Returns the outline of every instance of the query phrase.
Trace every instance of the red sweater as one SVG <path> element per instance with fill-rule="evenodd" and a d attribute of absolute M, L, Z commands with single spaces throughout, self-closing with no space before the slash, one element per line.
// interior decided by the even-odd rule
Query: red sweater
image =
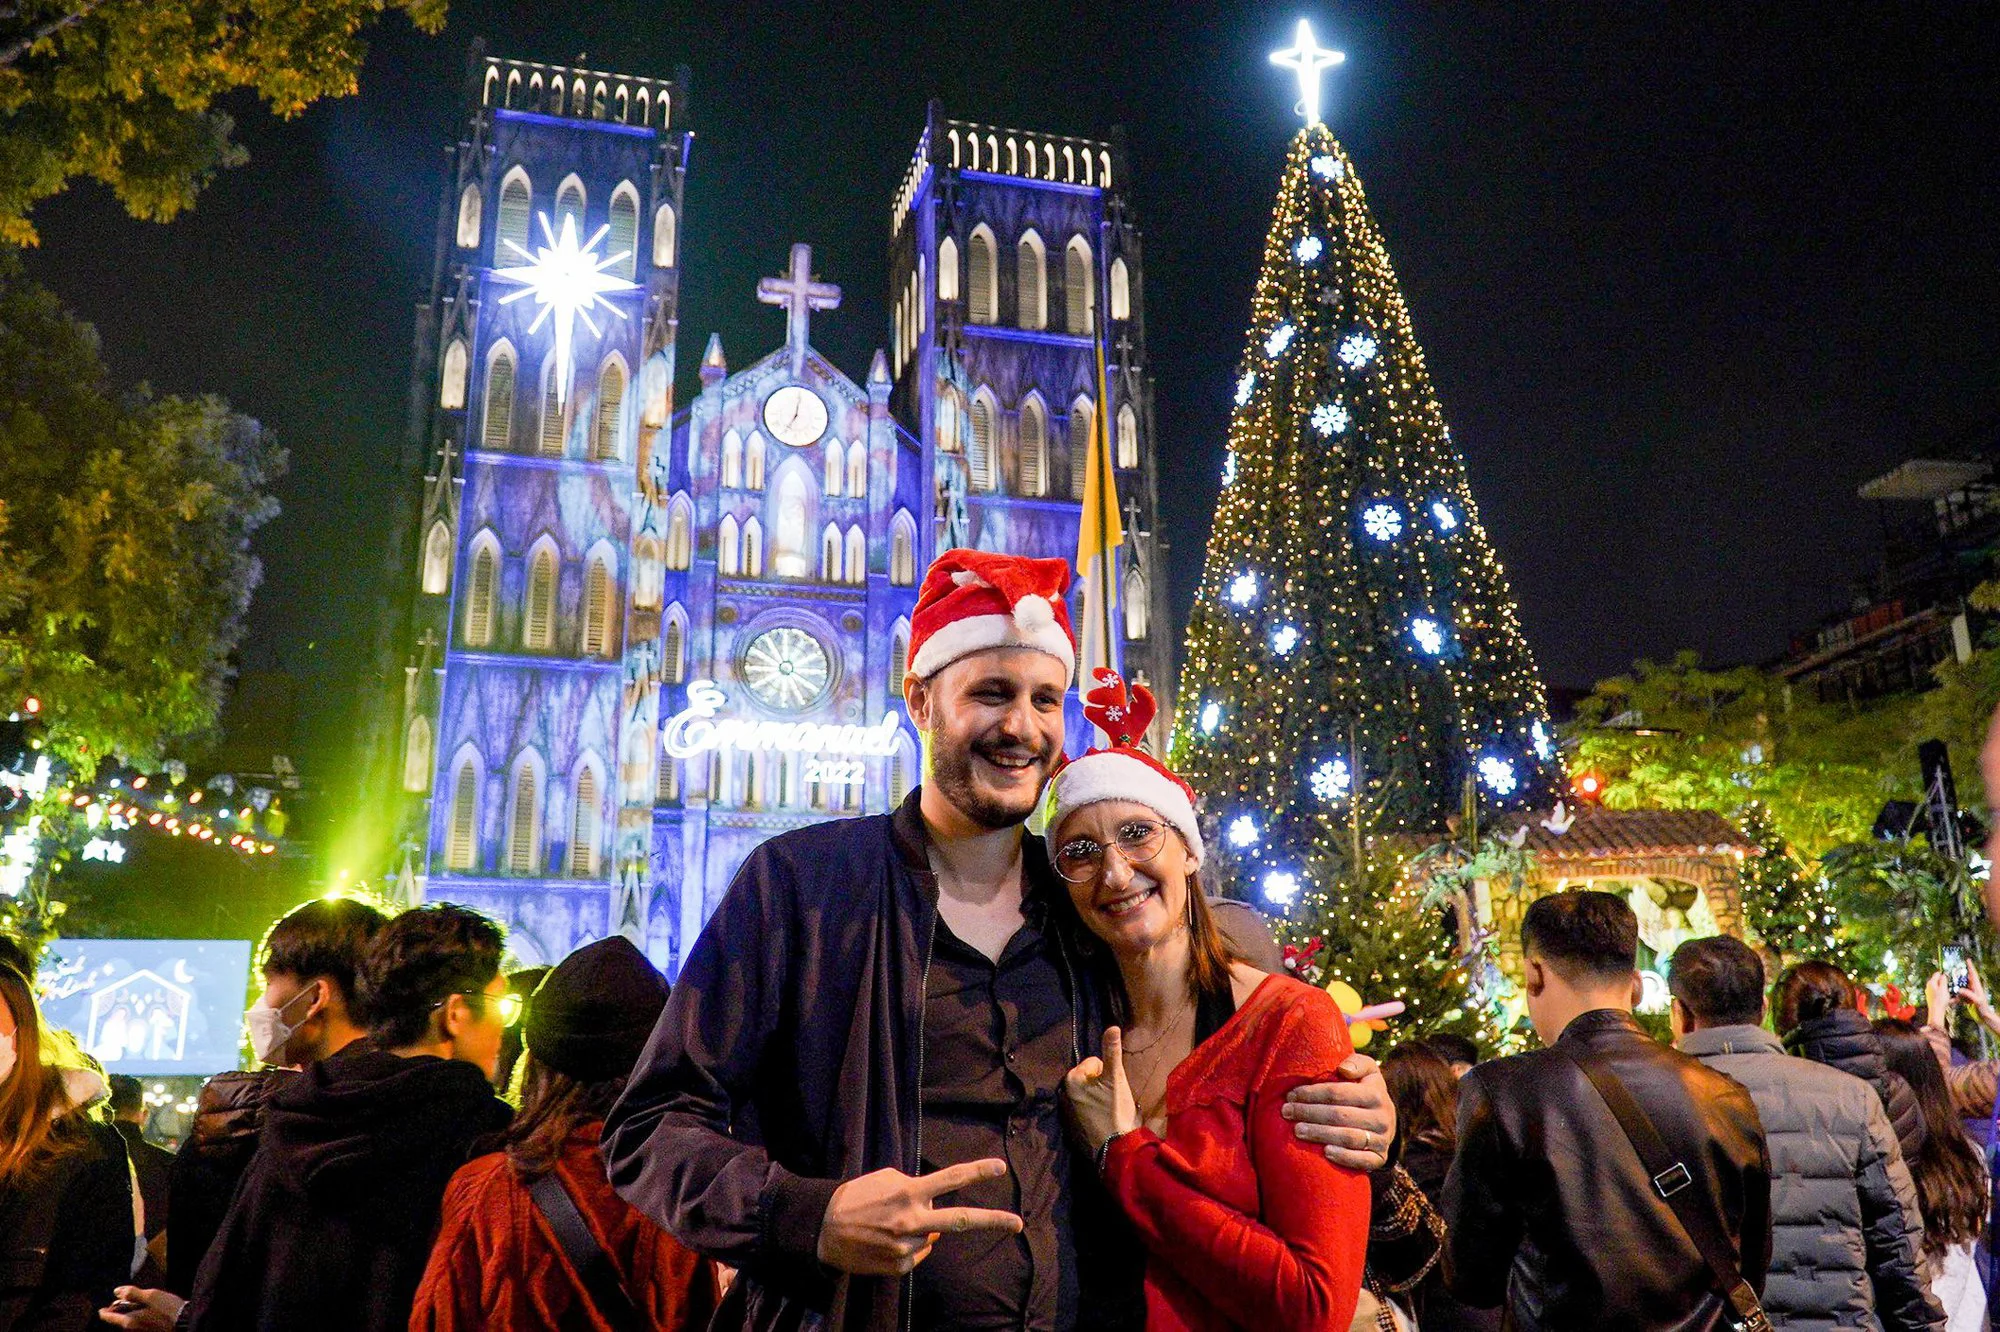
<path fill-rule="evenodd" d="M 1297 1086 L 1327 1081 L 1352 1049 L 1340 1009 L 1327 993 L 1284 976 L 1265 979 L 1234 1016 L 1171 1073 L 1167 1086 L 1167 1137 L 1140 1128 L 1114 1140 L 1106 1162 L 1106 1181 L 1132 1220 L 1149 1253 L 1146 1281 L 1147 1332 L 1315 1332 L 1348 1329 L 1359 1297 L 1369 1224 L 1370 1193 L 1365 1175 L 1330 1164 L 1318 1147 L 1301 1142 L 1281 1113 L 1286 1094 Z"/>
<path fill-rule="evenodd" d="M 441 1228 L 420 1285 L 410 1323 L 411 1332 L 538 1332 L 545 1330 L 611 1332 L 609 1327 L 581 1295 L 579 1281 L 548 1225 L 501 1152 L 476 1158 L 455 1173 L 444 1196 Z M 567 1141 L 556 1171 L 649 1326 L 668 1332 L 702 1332 L 717 1300 L 714 1268 L 618 1197 L 610 1186 L 597 1144 L 601 1125 L 594 1123 L 579 1128 Z"/>

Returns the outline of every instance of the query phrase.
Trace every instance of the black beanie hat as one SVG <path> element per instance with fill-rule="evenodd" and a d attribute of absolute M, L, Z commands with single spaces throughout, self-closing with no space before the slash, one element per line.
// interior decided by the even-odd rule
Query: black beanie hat
<path fill-rule="evenodd" d="M 526 1048 L 540 1063 L 587 1084 L 630 1074 L 668 999 L 668 981 L 627 938 L 617 935 L 591 943 L 569 954 L 546 976 L 527 1002 L 522 1034 Z"/>

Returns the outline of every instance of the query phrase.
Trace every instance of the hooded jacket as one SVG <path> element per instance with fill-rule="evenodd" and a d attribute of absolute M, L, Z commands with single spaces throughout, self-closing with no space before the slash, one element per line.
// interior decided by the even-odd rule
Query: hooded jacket
<path fill-rule="evenodd" d="M 1844 1008 L 1801 1023 L 1784 1037 L 1784 1047 L 1788 1052 L 1861 1078 L 1875 1088 L 1888 1113 L 1905 1162 L 1915 1160 L 1926 1139 L 1926 1130 L 1915 1094 L 1903 1077 L 1888 1068 L 1879 1038 L 1865 1014 L 1853 1009 Z"/>
<path fill-rule="evenodd" d="M 415 1294 L 438 1222 L 442 1195 L 451 1176 L 468 1158 L 474 1139 L 505 1127 L 511 1113 L 472 1064 L 429 1056 L 401 1057 L 361 1041 L 281 1084 L 268 1099 L 257 1150 L 195 1281 L 192 1326 L 198 1332 L 232 1332 L 251 1328 L 340 1329 L 344 1332 L 400 1332 L 408 1323 Z"/>
<path fill-rule="evenodd" d="M 1680 1040 L 1679 1049 L 1747 1087 L 1756 1105 L 1771 1156 L 1773 1180 L 1773 1248 L 1763 1302 L 1778 1332 L 1833 1332 L 1837 1329 L 1883 1329 L 1887 1332 L 1943 1332 L 1944 1314 L 1928 1295 L 1921 1255 L 1922 1228 L 1915 1190 L 1879 1096 L 1859 1078 L 1784 1053 L 1778 1037 L 1758 1026 L 1735 1025 L 1696 1030 Z"/>

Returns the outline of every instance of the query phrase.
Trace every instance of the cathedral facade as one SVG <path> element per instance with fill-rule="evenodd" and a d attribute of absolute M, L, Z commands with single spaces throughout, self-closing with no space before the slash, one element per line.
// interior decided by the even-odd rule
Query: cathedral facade
<path fill-rule="evenodd" d="M 1101 426 L 1127 535 L 1110 576 L 1120 594 L 1106 627 L 1127 672 L 1166 692 L 1172 668 L 1155 512 L 1151 396 L 1145 367 L 1139 242 L 1118 145 L 950 121 L 934 103 L 897 198 L 888 261 L 894 312 L 887 345 L 854 377 L 811 346 L 812 318 L 839 306 L 840 289 L 813 274 L 810 246 L 796 244 L 754 296 L 784 312 L 784 341 L 736 371 L 712 335 L 681 405 L 674 374 L 688 153 L 685 75 L 661 81 L 474 53 L 467 84 L 468 114 L 440 215 L 436 289 L 419 313 L 411 454 L 422 496 L 394 635 L 402 669 L 384 713 L 392 717 L 403 894 L 473 904 L 505 922 L 519 964 L 553 961 L 588 940 L 625 932 L 671 975 L 749 851 L 786 828 L 892 809 L 919 779 L 921 754 L 900 694 L 917 583 L 934 553 L 953 545 L 1075 559 L 1086 451 Z"/>

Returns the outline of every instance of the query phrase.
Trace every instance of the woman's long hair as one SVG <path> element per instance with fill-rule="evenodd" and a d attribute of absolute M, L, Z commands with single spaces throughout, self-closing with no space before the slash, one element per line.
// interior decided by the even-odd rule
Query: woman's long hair
<path fill-rule="evenodd" d="M 1951 1248 L 1977 1239 L 1983 1229 L 1989 1200 L 1989 1180 L 1984 1159 L 1964 1131 L 1953 1107 L 1944 1075 L 1929 1041 L 1914 1025 L 1901 1019 L 1882 1019 L 1874 1022 L 1889 1068 L 1904 1078 L 1914 1091 L 1927 1131 L 1924 1144 L 1909 1164 L 1916 1183 L 1924 1229 L 1925 1253 L 1934 1258 Z"/>
<path fill-rule="evenodd" d="M 1804 1023 L 1827 1015 L 1842 1008 L 1853 1008 L 1854 988 L 1852 982 L 1840 968 L 1826 961 L 1808 960 L 1788 968 L 1776 983 L 1772 1007 L 1777 1033 L 1784 1038 Z"/>
<path fill-rule="evenodd" d="M 65 1089 L 61 1070 L 50 1060 L 35 999 L 26 979 L 11 967 L 0 964 L 0 1000 L 16 1023 L 14 1071 L 0 1085 L 0 1186 L 13 1186 L 54 1158 L 84 1141 L 67 1120 L 75 1107 Z"/>
<path fill-rule="evenodd" d="M 1448 1158 L 1455 1153 L 1458 1083 L 1449 1063 L 1421 1041 L 1406 1041 L 1388 1052 L 1380 1063 L 1396 1112 L 1398 1138 L 1406 1147 L 1417 1143 Z"/>
<path fill-rule="evenodd" d="M 519 1088 L 519 1110 L 511 1124 L 500 1135 L 499 1143 L 519 1181 L 530 1184 L 553 1171 L 569 1138 L 582 1126 L 604 1119 L 628 1080 L 625 1075 L 587 1083 L 549 1067 L 528 1050 L 518 1063 L 516 1077 Z"/>

